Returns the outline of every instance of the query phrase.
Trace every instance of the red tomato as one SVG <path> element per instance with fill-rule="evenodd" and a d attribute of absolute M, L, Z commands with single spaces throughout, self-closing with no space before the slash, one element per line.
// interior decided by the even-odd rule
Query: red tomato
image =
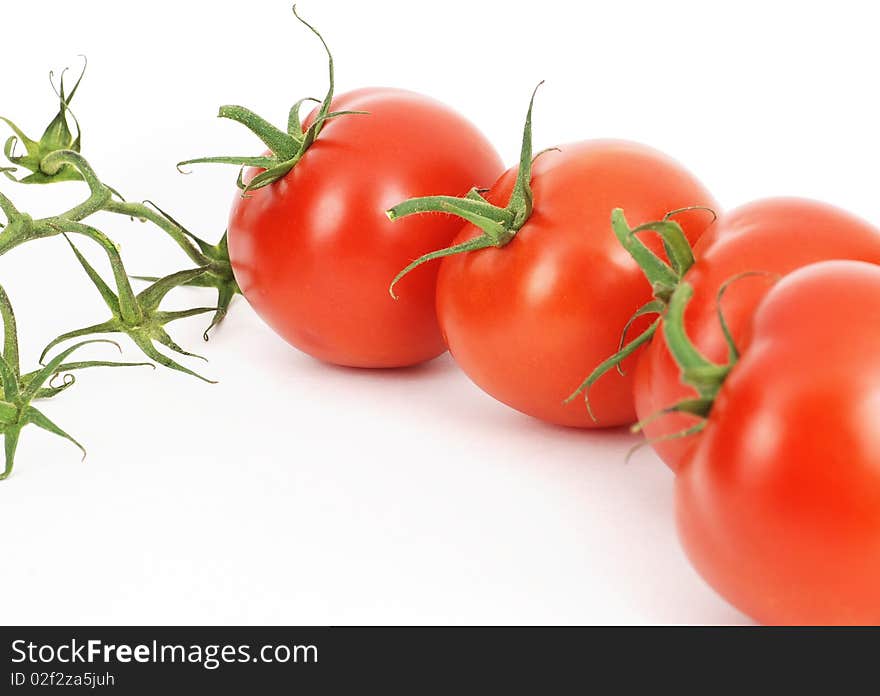
<path fill-rule="evenodd" d="M 726 599 L 756 620 L 771 624 L 880 624 L 880 392 L 880 267 L 855 261 L 829 261 L 804 268 L 786 277 L 766 295 L 741 343 L 742 355 L 722 385 L 691 459 L 682 464 L 676 480 L 677 525 L 687 554 L 703 577 Z"/>
<path fill-rule="evenodd" d="M 548 422 L 577 427 L 613 426 L 632 422 L 635 416 L 630 375 L 607 374 L 589 394 L 597 422 L 591 418 L 581 398 L 563 403 L 598 362 L 617 350 L 621 326 L 651 295 L 651 289 L 636 264 L 619 245 L 608 222 L 612 208 L 623 205 L 634 224 L 658 219 L 671 210 L 694 205 L 715 208 L 716 202 L 700 183 L 678 163 L 654 150 L 635 143 L 601 140 L 569 144 L 545 153 L 534 161 L 531 180 L 534 204 L 531 215 L 508 245 L 443 258 L 437 289 L 437 310 L 444 336 L 455 360 L 475 383 L 497 399 L 522 412 Z M 713 220 L 705 211 L 690 211 L 677 217 L 690 241 L 695 241 Z M 518 167 L 506 172 L 485 197 L 491 202 L 503 206 L 513 190 Z M 478 235 L 481 231 L 469 223 L 454 241 L 459 244 Z M 656 238 L 645 242 L 659 253 Z"/>
<path fill-rule="evenodd" d="M 683 278 L 694 287 L 694 295 L 686 315 L 685 328 L 692 342 L 705 357 L 718 364 L 727 360 L 727 347 L 717 313 L 717 293 L 725 282 L 744 272 L 766 272 L 771 275 L 744 277 L 730 284 L 722 299 L 723 313 L 737 344 L 745 340 L 755 308 L 779 276 L 811 263 L 832 259 L 850 259 L 880 263 L 880 230 L 845 211 L 823 203 L 797 198 L 778 198 L 753 202 L 722 215 L 694 248 L 696 262 Z M 649 420 L 662 409 L 695 395 L 695 391 L 681 382 L 680 370 L 670 354 L 662 332 L 658 332 L 639 361 L 635 379 L 635 394 L 638 419 L 647 422 L 644 432 L 662 459 L 675 471 L 689 457 L 699 440 L 699 436 L 658 440 L 664 436 L 680 432 L 698 422 L 693 416 L 676 414 Z"/>
<path fill-rule="evenodd" d="M 333 99 L 331 111 L 362 110 L 369 114 L 343 116 L 326 122 L 317 139 L 284 178 L 242 196 L 236 191 L 228 226 L 228 246 L 233 271 L 245 297 L 264 320 L 293 346 L 322 360 L 355 367 L 394 367 L 410 365 L 434 358 L 445 350 L 434 307 L 436 268 L 402 279 L 397 303 L 388 294 L 389 279 L 412 259 L 451 242 L 461 223 L 445 216 L 422 216 L 392 224 L 383 211 L 403 198 L 439 192 L 460 196 L 476 185 L 489 185 L 503 168 L 496 151 L 471 123 L 442 104 L 418 94 L 400 90 L 375 88 L 354 91 Z M 261 170 L 251 168 L 243 178 L 246 183 Z M 315 113 L 303 125 L 308 128 Z"/>

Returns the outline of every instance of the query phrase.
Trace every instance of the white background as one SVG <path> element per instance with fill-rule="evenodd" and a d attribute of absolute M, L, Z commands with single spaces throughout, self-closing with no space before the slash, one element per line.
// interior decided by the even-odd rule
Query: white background
<path fill-rule="evenodd" d="M 677 543 L 673 521 L 671 473 L 647 450 L 625 465 L 622 457 L 635 440 L 625 432 L 580 432 L 543 425 L 500 406 L 469 383 L 447 356 L 409 371 L 368 372 L 324 366 L 286 346 L 239 300 L 212 342 L 201 343 L 202 318 L 171 327 L 180 344 L 208 355 L 210 364 L 188 363 L 222 381 L 213 387 L 171 371 L 142 369 L 81 373 L 78 384 L 43 410 L 88 446 L 84 464 L 70 444 L 31 427 L 23 433 L 14 475 L 0 486 L 0 623 L 57 623 L 739 623 L 749 621 L 717 597 L 691 570 Z M 876 25 L 869 3 L 737 2 L 556 2 L 525 3 L 302 0 L 300 10 L 322 30 L 335 53 L 339 92 L 369 84 L 397 85 L 432 94 L 469 115 L 493 140 L 508 163 L 515 160 L 527 97 L 537 80 L 547 79 L 535 109 L 535 149 L 587 137 L 614 136 L 645 141 L 672 154 L 703 178 L 726 208 L 770 194 L 799 194 L 828 200 L 880 220 Z M 286 2 L 4 2 L 1 112 L 37 137 L 57 106 L 45 75 L 89 55 L 89 70 L 73 106 L 84 128 L 84 152 L 103 179 L 133 199 L 151 197 L 197 233 L 219 239 L 233 191 L 234 168 L 202 167 L 186 178 L 174 171 L 174 161 L 199 155 L 258 152 L 261 147 L 242 127 L 213 118 L 220 103 L 243 103 L 281 124 L 293 100 L 325 91 L 325 60 L 314 38 L 293 20 Z M 59 332 L 106 319 L 106 309 L 60 238 L 19 248 L 0 259 L 0 278 L 16 306 L 25 369 L 33 369 L 41 347 Z M 106 216 L 100 226 L 120 242 L 132 273 L 171 272 L 188 262 L 158 229 Z M 82 184 L 27 188 L 0 181 L 1 189 L 34 215 L 56 212 L 83 197 Z M 185 289 L 170 304 L 210 303 L 211 295 Z"/>

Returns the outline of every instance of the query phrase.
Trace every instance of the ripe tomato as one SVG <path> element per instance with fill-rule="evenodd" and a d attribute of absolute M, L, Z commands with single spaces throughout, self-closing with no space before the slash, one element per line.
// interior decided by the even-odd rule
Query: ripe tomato
<path fill-rule="evenodd" d="M 444 257 L 437 285 L 437 311 L 443 334 L 455 360 L 473 381 L 496 399 L 522 412 L 548 422 L 577 427 L 613 426 L 632 422 L 635 416 L 630 375 L 610 374 L 591 393 L 595 421 L 579 399 L 564 402 L 596 363 L 617 349 L 621 326 L 652 294 L 636 263 L 619 246 L 608 221 L 614 206 L 625 206 L 633 219 L 647 221 L 686 206 L 715 207 L 715 201 L 700 183 L 678 163 L 654 150 L 635 143 L 608 140 L 584 141 L 544 152 L 531 164 L 530 109 L 526 124 L 521 165 L 508 170 L 481 200 L 473 199 L 465 210 L 505 220 L 519 216 L 521 227 L 507 229 L 502 243 Z M 713 219 L 706 211 L 687 211 L 679 219 L 690 241 L 696 240 Z M 428 210 L 451 211 L 459 206 L 452 200 L 425 201 L 408 201 L 390 212 L 406 214 Z M 493 230 L 467 224 L 453 242 L 466 248 Z M 659 253 L 661 244 L 655 239 L 647 241 Z"/>
<path fill-rule="evenodd" d="M 778 277 L 808 264 L 831 259 L 850 259 L 880 263 L 880 230 L 840 208 L 814 201 L 792 198 L 776 198 L 753 202 L 722 215 L 694 247 L 695 263 L 683 277 L 695 290 L 685 320 L 686 331 L 698 350 L 712 362 L 725 362 L 728 349 L 717 313 L 717 294 L 724 283 L 744 272 L 765 272 L 769 274 L 743 277 L 728 286 L 721 303 L 724 317 L 737 344 L 745 340 L 755 308 Z M 662 459 L 675 471 L 688 458 L 700 439 L 696 436 L 663 440 L 659 438 L 681 432 L 698 422 L 692 415 L 678 414 L 650 419 L 663 409 L 695 394 L 694 390 L 682 383 L 679 368 L 668 349 L 662 332 L 658 332 L 640 358 L 635 375 L 635 395 L 638 418 L 646 423 L 644 432 Z"/>
<path fill-rule="evenodd" d="M 621 326 L 652 294 L 637 265 L 620 249 L 609 225 L 610 210 L 623 205 L 634 221 L 651 221 L 674 209 L 697 205 L 715 208 L 715 201 L 696 179 L 680 165 L 659 152 L 635 143 L 601 140 L 569 144 L 543 154 L 534 163 L 531 183 L 534 199 L 533 214 L 508 245 L 444 258 L 437 285 L 437 311 L 443 333 L 454 359 L 477 385 L 505 404 L 544 421 L 578 427 L 615 426 L 634 421 L 631 376 L 612 373 L 595 386 L 590 396 L 596 420 L 592 419 L 580 399 L 563 403 L 594 365 L 618 347 Z M 691 211 L 678 217 L 690 241 L 696 241 L 713 219 L 704 211 Z M 517 170 L 507 171 L 487 195 L 490 201 L 506 201 L 512 191 Z M 468 224 L 454 242 L 460 243 L 474 237 L 480 230 Z"/>
<path fill-rule="evenodd" d="M 426 361 L 446 351 L 434 307 L 436 269 L 404 280 L 405 297 L 396 303 L 387 294 L 388 281 L 403 265 L 434 248 L 448 244 L 461 225 L 446 217 L 413 219 L 393 226 L 384 211 L 402 198 L 437 192 L 460 196 L 474 186 L 486 186 L 496 179 L 503 166 L 491 144 L 470 122 L 442 104 L 413 92 L 382 88 L 360 89 L 334 98 L 334 70 L 329 48 L 317 30 L 297 15 L 293 13 L 323 43 L 328 59 L 329 89 L 323 101 L 302 124 L 299 119 L 300 100 L 291 108 L 285 132 L 244 107 L 222 106 L 219 115 L 243 123 L 270 148 L 260 157 L 204 157 L 180 163 L 225 163 L 247 167 L 240 176 L 228 223 L 228 251 L 233 272 L 244 296 L 263 319 L 290 344 L 319 359 L 346 366 L 383 368 L 405 366 Z"/>
<path fill-rule="evenodd" d="M 415 93 L 392 89 L 361 89 L 333 99 L 331 110 L 365 110 L 369 115 L 348 115 L 327 122 L 320 135 L 286 176 L 271 184 L 234 199 L 228 226 L 229 253 L 233 271 L 245 297 L 263 319 L 289 343 L 317 358 L 337 364 L 360 367 L 394 367 L 415 364 L 435 357 L 446 350 L 434 309 L 436 268 L 402 280 L 400 301 L 396 302 L 387 293 L 389 279 L 412 259 L 450 242 L 461 225 L 447 216 L 420 217 L 393 224 L 383 212 L 403 197 L 438 192 L 461 195 L 474 185 L 489 185 L 503 168 L 500 159 L 488 141 L 468 121 L 440 103 Z M 243 177 L 246 184 L 261 170 L 252 169 Z M 304 124 L 307 129 L 314 118 L 313 113 Z"/>
<path fill-rule="evenodd" d="M 676 518 L 682 542 L 695 567 L 720 594 L 756 620 L 771 624 L 876 624 L 880 622 L 880 445 L 877 428 L 880 414 L 880 267 L 856 261 L 827 261 L 793 272 L 766 294 L 741 342 L 741 357 L 722 385 L 692 457 L 681 464 L 676 481 Z"/>

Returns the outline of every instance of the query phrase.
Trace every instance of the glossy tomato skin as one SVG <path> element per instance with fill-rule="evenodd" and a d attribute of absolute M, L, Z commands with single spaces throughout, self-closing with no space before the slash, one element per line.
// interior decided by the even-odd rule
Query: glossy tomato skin
<path fill-rule="evenodd" d="M 716 208 L 716 201 L 694 177 L 676 162 L 652 149 L 630 142 L 598 140 L 570 144 L 541 155 L 534 163 L 531 181 L 535 205 L 531 216 L 508 245 L 443 258 L 437 292 L 437 310 L 443 332 L 454 359 L 477 385 L 505 404 L 544 421 L 567 426 L 606 427 L 633 422 L 635 414 L 630 376 L 608 373 L 591 389 L 591 400 L 598 422 L 592 421 L 581 398 L 563 403 L 597 364 L 617 351 L 621 330 L 634 311 L 651 299 L 651 288 L 632 259 L 621 248 L 610 227 L 610 212 L 622 206 L 631 225 L 657 220 L 673 209 L 696 205 Z M 704 210 L 681 214 L 679 219 L 689 239 L 694 242 L 713 220 Z M 491 203 L 505 206 L 514 184 L 517 169 L 511 169 L 486 194 Z M 476 228 L 468 224 L 454 241 L 461 242 L 480 234 Z M 644 241 L 659 251 L 658 241 L 647 236 Z"/>
<path fill-rule="evenodd" d="M 725 381 L 693 457 L 682 465 L 676 480 L 676 522 L 686 551 L 699 572 L 724 597 L 754 619 L 767 624 L 880 624 L 880 424 L 880 267 L 853 261 L 830 261 L 806 267 L 785 278 L 768 294 L 755 314 L 752 335 L 744 342 L 742 358 Z"/>
<path fill-rule="evenodd" d="M 724 316 L 738 345 L 746 339 L 755 308 L 778 278 L 808 264 L 831 259 L 848 259 L 880 263 L 880 230 L 846 211 L 821 202 L 795 198 L 775 198 L 752 202 L 724 214 L 700 240 L 694 250 L 697 261 L 684 278 L 695 288 L 685 316 L 685 327 L 695 346 L 714 363 L 727 362 L 727 350 L 717 313 L 717 294 L 723 284 L 739 274 L 756 271 L 766 274 L 742 278 L 729 284 L 722 300 Z M 681 382 L 679 369 L 668 350 L 662 332 L 658 332 L 640 359 L 636 371 L 635 394 L 638 419 L 647 422 L 645 434 L 663 460 L 675 471 L 689 457 L 699 440 L 699 436 L 660 440 L 665 435 L 678 433 L 698 422 L 690 416 L 672 415 L 650 421 L 651 416 L 683 399 L 693 397 L 696 393 Z"/>
<path fill-rule="evenodd" d="M 300 161 L 286 177 L 245 197 L 236 192 L 228 224 L 229 254 L 236 279 L 249 303 L 278 334 L 297 348 L 321 360 L 347 366 L 381 368 L 407 366 L 428 360 L 446 351 L 435 313 L 436 268 L 428 268 L 404 278 L 396 288 L 401 299 L 394 301 L 387 290 L 392 279 L 407 263 L 427 252 L 447 246 L 462 224 L 449 216 L 416 216 L 391 223 L 384 210 L 410 197 L 432 194 L 464 195 L 472 186 L 489 186 L 504 168 L 491 144 L 473 125 L 444 105 L 421 95 L 397 89 L 373 88 L 349 92 L 334 99 L 330 110 L 363 110 L 370 114 L 345 116 L 329 121 Z M 257 174 L 251 169 L 244 180 Z"/>

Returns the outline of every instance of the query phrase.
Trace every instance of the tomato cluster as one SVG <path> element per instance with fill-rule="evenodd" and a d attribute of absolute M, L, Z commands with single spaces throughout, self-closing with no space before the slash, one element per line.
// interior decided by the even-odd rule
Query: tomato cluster
<path fill-rule="evenodd" d="M 243 173 L 229 220 L 229 255 L 240 289 L 260 315 L 291 344 L 321 360 L 358 367 L 398 367 L 430 359 L 447 349 L 473 382 L 504 404 L 548 423 L 587 428 L 634 425 L 677 474 L 676 507 L 681 540 L 697 569 L 726 598 L 758 620 L 774 623 L 880 623 L 880 442 L 880 360 L 880 231 L 869 223 L 827 204 L 801 199 L 764 199 L 724 213 L 699 180 L 668 156 L 637 143 L 608 140 L 574 142 L 532 154 L 530 103 L 518 163 L 504 172 L 491 145 L 472 125 L 446 107 L 419 95 L 390 89 L 359 90 L 333 98 L 332 93 L 301 127 L 327 120 L 289 168 L 274 150 Z"/>
<path fill-rule="evenodd" d="M 33 172 L 27 181 L 82 180 L 89 184 L 91 198 L 65 214 L 35 221 L 0 196 L 7 223 L 0 251 L 32 238 L 67 232 L 88 235 L 107 248 L 118 291 L 116 295 L 74 247 L 74 253 L 114 313 L 111 321 L 64 334 L 47 346 L 92 333 L 127 333 L 154 362 L 194 374 L 154 348 L 154 340 L 186 356 L 161 327 L 170 320 L 214 310 L 159 311 L 159 301 L 175 286 L 191 284 L 216 288 L 219 296 L 213 327 L 239 290 L 268 325 L 293 346 L 325 362 L 361 368 L 398 368 L 431 360 L 447 350 L 474 383 L 505 405 L 548 423 L 581 428 L 634 427 L 676 474 L 676 514 L 681 540 L 696 569 L 729 601 L 759 621 L 770 623 L 880 623 L 880 229 L 829 204 L 795 198 L 762 199 L 725 212 L 697 178 L 672 158 L 645 145 L 615 140 L 584 140 L 533 153 L 531 97 L 518 161 L 507 170 L 487 138 L 463 116 L 426 96 L 398 89 L 371 88 L 335 95 L 332 57 L 327 49 L 330 88 L 321 103 L 301 122 L 299 101 L 292 106 L 286 130 L 277 128 L 242 106 L 222 106 L 219 114 L 251 128 L 268 149 L 258 156 L 189 159 L 240 166 L 226 237 L 214 246 L 194 237 L 160 209 L 126 202 L 97 179 L 65 124 L 69 99 L 60 88 L 61 111 L 40 142 L 30 140 L 8 121 L 28 152 L 12 162 Z M 151 220 L 176 240 L 198 267 L 162 278 L 135 296 L 115 245 L 82 220 L 101 210 Z M 0 310 L 5 328 L 2 416 L 8 475 L 21 424 L 32 423 L 73 440 L 29 404 L 66 388 L 39 386 L 61 371 L 116 362 L 63 363 L 73 346 L 36 373 L 20 375 L 11 305 L 0 288 Z"/>

